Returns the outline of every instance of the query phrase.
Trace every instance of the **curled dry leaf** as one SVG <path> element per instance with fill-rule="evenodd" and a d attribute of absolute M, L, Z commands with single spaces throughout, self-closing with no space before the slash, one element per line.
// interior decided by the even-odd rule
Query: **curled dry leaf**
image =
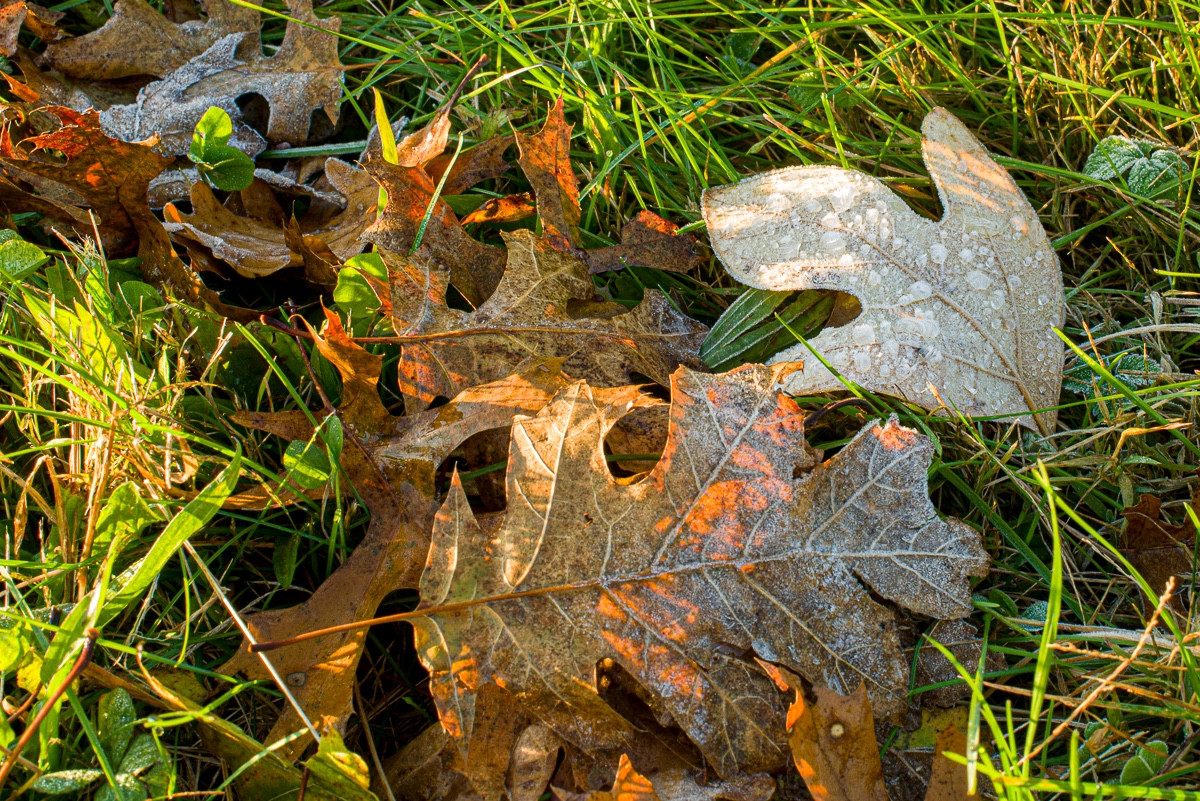
<path fill-rule="evenodd" d="M 366 237 L 382 248 L 398 253 L 410 253 L 424 225 L 420 241 L 436 269 L 448 272 L 450 282 L 476 307 L 493 293 L 505 272 L 505 250 L 477 241 L 466 234 L 459 219 L 444 201 L 433 202 L 437 182 L 432 176 L 450 168 L 444 195 L 464 191 L 474 181 L 497 176 L 507 144 L 499 138 L 480 145 L 460 170 L 456 159 L 452 168 L 445 158 L 433 159 L 427 169 L 372 160 L 366 166 L 388 193 L 388 204 L 380 220 L 366 231 Z M 578 228 L 580 216 L 578 183 L 568 155 L 572 127 L 566 124 L 561 98 L 551 109 L 544 126 L 535 134 L 516 133 L 520 168 L 531 185 L 542 230 L 541 237 L 548 249 L 571 254 L 597 272 L 634 264 L 662 269 L 686 270 L 700 263 L 691 234 L 677 235 L 675 227 L 650 212 L 643 212 L 625 227 L 621 244 L 592 251 L 583 250 Z"/>
<path fill-rule="evenodd" d="M 1006 171 L 992 159 L 974 136 L 949 112 L 936 108 L 924 120 L 924 157 L 945 211 L 939 223 L 923 219 L 880 181 L 865 174 L 832 167 L 798 167 L 769 172 L 704 194 L 702 209 L 716 254 L 735 277 L 754 287 L 773 290 L 826 289 L 851 293 L 861 302 L 862 314 L 851 324 L 824 331 L 809 344 L 843 376 L 873 391 L 896 395 L 930 409 L 940 405 L 929 385 L 948 403 L 967 415 L 1005 415 L 1049 433 L 1054 428 L 1064 349 L 1053 329 L 1063 323 L 1062 272 L 1036 213 Z M 776 356 L 776 361 L 806 359 L 805 369 L 795 373 L 787 386 L 791 393 L 809 393 L 842 388 L 841 382 L 800 344 Z"/>
<path fill-rule="evenodd" d="M 623 749 L 632 735 L 631 725 L 602 700 L 595 689 L 597 661 L 610 656 L 647 689 L 656 711 L 673 719 L 723 776 L 778 767 L 785 759 L 783 707 L 775 685 L 746 655 L 781 664 L 809 679 L 846 691 L 865 681 L 877 707 L 886 715 L 906 706 L 907 674 L 891 611 L 872 599 L 872 593 L 934 617 L 962 617 L 970 611 L 968 576 L 982 574 L 988 560 L 973 529 L 938 517 L 928 497 L 926 474 L 933 452 L 927 439 L 895 422 L 870 424 L 834 458 L 822 465 L 804 442 L 800 409 L 777 388 L 787 368 L 750 367 L 711 377 L 680 368 L 673 377 L 673 402 L 666 451 L 654 470 L 639 480 L 614 480 L 603 458 L 604 435 L 638 397 L 631 388 L 605 390 L 574 383 L 535 416 L 515 418 L 506 485 L 508 508 L 501 518 L 475 519 L 457 478 L 435 521 L 415 625 L 418 653 L 431 673 L 431 689 L 444 727 L 459 737 L 471 733 L 476 691 L 490 683 L 502 684 L 530 712 L 582 750 Z"/>
<path fill-rule="evenodd" d="M 191 241 L 208 249 L 214 257 L 228 264 L 240 275 L 251 278 L 266 276 L 285 268 L 303 265 L 302 256 L 288 248 L 283 226 L 269 224 L 255 218 L 236 215 L 220 203 L 206 184 L 198 180 L 191 188 L 192 214 L 184 214 L 169 202 L 163 209 L 165 229 L 176 237 Z"/>
<path fill-rule="evenodd" d="M 532 745 L 536 750 L 536 744 L 520 740 L 531 725 L 529 718 L 513 710 L 511 697 L 499 687 L 492 686 L 479 695 L 478 711 L 470 749 L 464 752 L 460 743 L 445 732 L 439 724 L 433 724 L 384 762 L 383 776 L 377 779 L 376 795 L 387 796 L 381 785 L 386 782 L 399 801 L 492 801 L 505 798 L 518 763 L 523 761 L 516 752 L 519 747 Z M 538 726 L 540 732 L 547 732 L 546 727 Z"/>
<path fill-rule="evenodd" d="M 1161 500 L 1153 495 L 1143 494 L 1135 506 L 1126 508 L 1123 512 L 1126 524 L 1121 551 L 1154 592 L 1162 593 L 1171 577 L 1192 575 L 1196 528 L 1189 519 L 1181 525 L 1169 524 L 1161 519 Z M 1143 608 L 1147 615 L 1154 611 L 1159 599 L 1143 597 Z M 1176 594 L 1169 602 L 1170 608 L 1181 613 L 1186 611 L 1181 598 Z M 1196 510 L 1199 497 L 1193 497 L 1192 506 Z"/>
<path fill-rule="evenodd" d="M 22 141 L 0 158 L 0 172 L 10 183 L 0 190 L 0 202 L 11 213 L 35 210 L 69 224 L 82 236 L 92 235 L 97 230 L 106 249 L 117 254 L 137 240 L 137 229 L 144 216 L 154 220 L 145 201 L 148 183 L 171 162 L 155 153 L 149 143 L 123 142 L 110 138 L 101 130 L 96 112 L 78 113 L 63 107 L 47 106 L 40 110 L 60 121 L 57 129 L 36 135 L 6 127 L 6 133 Z M 49 154 L 54 151 L 60 152 L 62 159 Z"/>
<path fill-rule="evenodd" d="M 415 586 L 427 549 L 434 503 L 434 479 L 437 466 L 461 443 L 477 432 L 507 425 L 514 414 L 536 412 L 562 384 L 556 364 L 528 364 L 523 372 L 460 393 L 447 404 L 421 414 L 394 418 L 380 402 L 377 387 L 383 358 L 369 353 L 350 340 L 335 313 L 327 312 L 327 324 L 317 342 L 320 352 L 336 366 L 343 379 L 343 398 L 338 410 L 346 440 L 340 459 L 343 470 L 372 515 L 366 536 L 350 556 L 302 605 L 249 615 L 246 622 L 258 640 L 278 640 L 321 628 L 372 617 L 383 597 L 397 589 Z M 292 691 L 310 717 L 324 725 L 343 725 L 351 711 L 352 682 L 365 636 L 365 628 L 290 645 L 271 654 L 272 662 L 296 685 Z M 275 413 L 240 413 L 236 421 L 293 440 L 308 441 L 314 434 L 308 413 L 298 411 Z M 221 669 L 227 673 L 241 672 L 254 677 L 266 677 L 260 659 L 244 647 Z M 290 707 L 281 716 L 267 741 L 273 741 L 301 727 Z M 294 753 L 304 749 L 303 740 L 290 742 L 283 752 Z"/>
<path fill-rule="evenodd" d="M 264 56 L 259 33 L 232 33 L 217 40 L 207 50 L 141 90 L 135 103 L 106 109 L 100 117 L 106 133 L 123 140 L 134 141 L 157 135 L 156 151 L 166 155 L 186 155 L 197 123 L 210 106 L 220 107 L 230 115 L 234 130 L 230 144 L 254 156 L 266 147 L 260 135 L 244 120 L 236 98 L 251 93 L 265 97 L 270 109 L 265 140 L 272 144 L 304 145 L 308 140 L 311 115 L 321 109 L 332 124 L 337 122 L 342 89 L 336 34 L 341 25 L 338 17 L 320 20 L 313 14 L 311 0 L 291 0 L 288 13 L 298 21 L 289 21 L 281 47 L 271 56 Z"/>
<path fill-rule="evenodd" d="M 27 27 L 32 33 L 45 41 L 53 41 L 63 34 L 54 26 L 61 18 L 63 14 L 23 0 L 10 0 L 0 5 L 0 54 L 10 58 L 17 52 L 18 36 L 22 26 Z"/>
<path fill-rule="evenodd" d="M 631 311 L 615 303 L 589 307 L 585 316 L 572 315 L 572 302 L 590 301 L 594 291 L 585 265 L 575 254 L 555 249 L 552 242 L 526 231 L 506 233 L 507 267 L 501 282 L 489 299 L 471 313 L 454 310 L 445 304 L 445 287 L 451 278 L 419 250 L 414 259 L 398 263 L 391 271 L 393 329 L 399 334 L 413 336 L 413 343 L 404 343 L 399 367 L 401 392 L 427 404 L 439 396 L 450 397 L 467 387 L 501 377 L 528 358 L 563 358 L 565 373 L 604 386 L 628 385 L 638 373 L 664 384 L 677 364 L 700 366 L 695 355 L 706 332 L 704 327 L 676 311 L 662 293 L 648 289 L 644 300 Z"/>
<path fill-rule="evenodd" d="M 203 21 L 171 22 L 144 0 L 117 0 L 111 16 L 102 27 L 87 34 L 51 44 L 46 49 L 45 58 L 54 67 L 69 76 L 93 80 L 107 80 L 138 76 L 164 77 L 230 34 L 257 32 L 259 25 L 259 12 L 222 0 L 208 0 L 202 3 L 209 18 Z"/>

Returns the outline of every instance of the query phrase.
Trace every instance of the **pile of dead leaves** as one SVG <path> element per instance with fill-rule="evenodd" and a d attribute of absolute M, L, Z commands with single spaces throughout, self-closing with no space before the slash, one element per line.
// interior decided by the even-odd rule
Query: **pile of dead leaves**
<path fill-rule="evenodd" d="M 233 124 L 230 142 L 251 157 L 336 135 L 342 87 L 333 20 L 317 19 L 308 0 L 293 0 L 284 43 L 264 56 L 256 10 L 210 2 L 206 16 L 179 2 L 168 19 L 141 0 L 121 0 L 104 28 L 73 39 L 55 28 L 55 16 L 27 2 L 5 6 L 4 31 L 24 80 L 11 79 L 0 134 L 0 208 L 38 214 L 47 228 L 99 239 L 109 255 L 137 254 L 147 281 L 232 318 L 257 322 L 261 310 L 235 305 L 214 288 L 272 276 L 324 297 L 353 279 L 368 287 L 371 337 L 354 336 L 364 322 L 318 306 L 313 316 L 263 321 L 307 343 L 341 374 L 341 400 L 315 412 L 240 412 L 236 422 L 295 442 L 319 441 L 327 419 L 340 422 L 340 468 L 372 516 L 364 541 L 302 605 L 247 616 L 252 637 L 223 669 L 255 678 L 286 677 L 290 699 L 264 742 L 284 742 L 266 758 L 244 733 L 152 680 L 150 690 L 171 707 L 192 710 L 248 798 L 272 796 L 303 781 L 291 764 L 309 745 L 299 710 L 324 734 L 319 754 L 305 763 L 316 792 L 347 799 L 371 797 L 365 785 L 322 784 L 326 763 L 357 759 L 340 745 L 368 622 L 389 592 L 418 589 L 420 606 L 393 618 L 410 622 L 440 720 L 388 761 L 375 783 L 406 799 L 593 799 L 767 799 L 800 774 L 815 798 L 967 798 L 967 771 L 936 754 L 969 752 L 961 726 L 935 708 L 959 703 L 957 691 L 929 693 L 925 717 L 909 706 L 910 668 L 920 629 L 972 665 L 981 649 L 969 624 L 971 578 L 986 574 L 988 560 L 974 529 L 939 516 L 928 495 L 932 442 L 893 419 L 869 422 L 830 460 L 805 440 L 805 412 L 785 393 L 840 389 L 833 371 L 925 407 L 1007 417 L 1050 431 L 1063 357 L 1051 330 L 1062 317 L 1061 275 L 1035 213 L 1007 175 L 953 116 L 937 110 L 926 120 L 926 159 L 947 211 L 940 223 L 919 219 L 875 178 L 830 168 L 782 171 L 706 194 L 704 211 L 717 253 L 738 277 L 761 288 L 831 288 L 859 295 L 864 316 L 812 342 L 827 362 L 801 358 L 706 375 L 697 354 L 707 331 L 652 289 L 634 309 L 598 297 L 590 276 L 630 264 L 687 271 L 701 263 L 694 239 L 648 211 L 628 222 L 616 246 L 584 249 L 578 187 L 561 100 L 537 133 L 513 132 L 449 153 L 452 101 L 390 151 L 379 131 L 356 161 L 302 157 L 257 170 L 247 189 L 219 193 L 181 157 L 207 108 L 224 108 Z M 510 173 L 510 152 L 528 185 L 460 219 L 445 199 Z M 438 471 L 449 458 L 465 469 L 508 464 L 490 505 L 455 472 L 446 492 Z M 951 663 L 925 644 L 918 659 L 920 684 L 953 682 Z M 387 349 L 395 355 L 403 410 L 385 408 L 378 390 Z M 297 497 L 290 484 L 247 491 L 228 502 L 245 507 Z M 882 720 L 908 723 L 881 763 L 872 712 Z M 21 23 L 50 44 L 38 57 L 14 46 Z M 345 263 L 368 249 L 382 268 L 363 272 Z M 506 226 L 489 240 L 471 236 L 475 224 Z M 266 102 L 265 119 L 239 100 L 252 95 Z"/>

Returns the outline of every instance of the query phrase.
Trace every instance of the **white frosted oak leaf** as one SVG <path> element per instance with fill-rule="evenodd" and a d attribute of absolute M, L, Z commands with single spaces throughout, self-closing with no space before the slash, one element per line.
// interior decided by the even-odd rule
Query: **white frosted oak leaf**
<path fill-rule="evenodd" d="M 475 518 L 457 476 L 435 521 L 415 625 L 417 653 L 431 673 L 430 688 L 444 728 L 458 737 L 472 731 L 476 693 L 496 683 L 569 742 L 589 752 L 628 747 L 633 730 L 597 691 L 597 663 L 611 657 L 648 690 L 653 708 L 676 722 L 723 777 L 779 767 L 787 759 L 783 696 L 752 657 L 780 665 L 843 694 L 865 682 L 876 714 L 887 715 L 907 707 L 908 665 L 902 654 L 893 613 L 880 599 L 938 618 L 961 618 L 971 611 L 968 576 L 985 573 L 988 561 L 977 532 L 959 521 L 942 521 L 929 499 L 927 474 L 933 451 L 929 439 L 892 421 L 870 423 L 841 452 L 823 464 L 804 440 L 802 411 L 778 387 L 786 367 L 747 366 L 723 375 L 704 375 L 681 366 L 673 375 L 668 439 L 655 469 L 634 479 L 613 478 L 605 462 L 604 437 L 639 397 L 637 387 L 598 389 L 580 381 L 564 389 L 536 416 L 516 415 L 511 434 L 504 515 Z"/>
<path fill-rule="evenodd" d="M 826 166 L 794 167 L 765 173 L 704 193 L 702 209 L 715 253 L 735 278 L 751 286 L 771 290 L 825 289 L 847 292 L 858 298 L 863 312 L 849 324 L 823 331 L 809 343 L 841 376 L 873 391 L 898 396 L 929 409 L 944 401 L 968 416 L 1004 416 L 1047 433 L 1053 430 L 1062 372 L 1063 345 L 1053 329 L 1063 323 L 1064 305 L 1060 266 L 1038 217 L 1013 180 L 957 118 L 943 109 L 934 109 L 923 121 L 923 156 L 945 212 L 939 222 L 922 218 L 880 181 L 863 173 Z M 838 389 L 844 384 L 800 343 L 775 357 L 775 361 L 805 361 L 805 368 L 792 374 L 786 389 L 796 395 Z"/>

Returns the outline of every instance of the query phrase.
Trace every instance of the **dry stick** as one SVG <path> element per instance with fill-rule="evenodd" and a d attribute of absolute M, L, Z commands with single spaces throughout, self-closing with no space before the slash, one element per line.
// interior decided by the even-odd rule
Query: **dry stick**
<path fill-rule="evenodd" d="M 1115 681 L 1140 654 L 1148 641 L 1166 605 L 1173 595 L 1175 580 L 1171 576 L 1152 616 L 1132 652 L 1117 665 L 1106 678 L 1102 679 L 1093 690 L 1081 703 L 1074 707 L 1066 719 L 1056 726 L 1049 736 L 1042 741 L 1034 750 L 1024 756 L 1018 763 L 1018 767 L 1027 763 L 1043 751 L 1045 747 L 1063 733 L 1077 717 L 1081 714 L 1104 692 L 1111 688 Z"/>
<path fill-rule="evenodd" d="M 90 662 L 100 632 L 94 628 L 88 628 L 82 650 L 60 686 L 48 694 L 41 708 L 26 727 L 19 739 L 0 766 L 0 790 L 4 786 L 23 749 L 34 736 L 41 724 L 56 704 L 59 698 Z"/>
<path fill-rule="evenodd" d="M 358 709 L 368 749 L 389 801 L 397 801 L 386 775 L 385 769 L 380 759 L 371 731 L 367 713 L 358 682 L 356 680 L 353 685 L 353 692 L 355 704 Z"/>
<path fill-rule="evenodd" d="M 257 641 L 220 586 L 218 581 L 198 554 L 190 542 L 185 540 L 183 547 L 193 558 L 220 600 L 250 646 L 250 651 L 255 652 L 254 646 Z M 314 738 L 315 742 L 320 743 L 320 737 L 311 721 L 289 689 L 285 681 L 270 660 L 260 653 L 259 658 L 283 694 Z"/>

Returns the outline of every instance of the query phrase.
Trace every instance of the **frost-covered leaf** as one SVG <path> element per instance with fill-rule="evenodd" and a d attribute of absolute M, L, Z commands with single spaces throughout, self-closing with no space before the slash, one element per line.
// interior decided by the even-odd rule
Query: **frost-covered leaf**
<path fill-rule="evenodd" d="M 1141 351 L 1126 351 L 1104 357 L 1099 360 L 1113 376 L 1130 389 L 1141 389 L 1155 385 L 1163 372 L 1162 366 L 1156 361 L 1146 356 Z M 1117 395 L 1120 391 L 1105 378 L 1097 373 L 1085 362 L 1079 360 L 1069 365 L 1064 371 L 1063 382 L 1064 388 L 1073 393 L 1090 397 L 1097 393 L 1101 395 Z"/>
<path fill-rule="evenodd" d="M 321 109 L 332 124 L 337 122 L 342 91 L 336 32 L 341 27 L 339 18 L 319 19 L 313 14 L 311 0 L 290 0 L 288 15 L 298 21 L 288 21 L 283 41 L 273 55 L 263 56 L 261 37 L 257 31 L 231 33 L 215 41 L 205 51 L 141 90 L 135 103 L 104 110 L 100 119 L 108 135 L 130 142 L 157 136 L 156 151 L 167 156 L 187 154 L 196 124 L 212 106 L 222 108 L 233 120 L 231 144 L 252 157 L 266 148 L 266 143 L 300 145 L 308 141 L 311 114 Z M 244 119 L 236 99 L 249 93 L 264 97 L 270 108 L 265 141 Z"/>
<path fill-rule="evenodd" d="M 1097 180 L 1112 181 L 1123 179 L 1133 193 L 1144 197 L 1155 198 L 1177 193 L 1187 165 L 1176 151 L 1163 143 L 1151 140 L 1133 139 L 1118 135 L 1107 137 L 1099 142 L 1087 160 L 1084 169 L 1086 175 Z"/>
<path fill-rule="evenodd" d="M 111 17 L 98 30 L 48 45 L 45 56 L 56 69 L 70 76 L 92 80 L 106 80 L 136 76 L 162 77 L 203 52 L 224 36 L 235 33 L 256 31 L 259 24 L 259 12 L 222 0 L 200 0 L 208 16 L 207 20 L 172 23 L 145 0 L 117 0 Z"/>
<path fill-rule="evenodd" d="M 1133 786 L 1142 785 L 1156 777 L 1166 761 L 1168 755 L 1171 751 L 1167 744 L 1161 740 L 1153 740 L 1137 748 L 1135 755 L 1126 762 L 1121 771 L 1120 784 Z"/>
<path fill-rule="evenodd" d="M 756 288 L 775 290 L 808 289 L 841 290 L 857 297 L 863 312 L 852 323 L 824 331 L 808 343 L 844 377 L 876 392 L 899 396 L 930 409 L 939 406 L 938 396 L 967 415 L 1002 415 L 1051 431 L 1057 413 L 1044 410 L 1057 404 L 1064 346 L 1052 329 L 1062 323 L 1064 311 L 1060 267 L 1039 220 L 1018 187 L 959 120 L 937 108 L 924 119 L 924 158 L 942 201 L 944 214 L 938 223 L 920 217 L 882 182 L 865 174 L 824 166 L 786 168 L 705 192 L 702 209 L 716 254 L 735 277 Z M 795 394 L 841 389 L 841 381 L 799 344 L 775 357 L 774 361 L 803 360 L 806 367 L 792 375 L 787 388 Z"/>
<path fill-rule="evenodd" d="M 94 769 L 77 769 L 59 771 L 45 774 L 37 778 L 31 787 L 36 791 L 50 795 L 63 795 L 69 793 L 77 793 L 103 776 L 102 771 Z"/>
<path fill-rule="evenodd" d="M 98 715 L 97 728 L 101 742 L 110 761 L 115 764 L 120 764 L 133 736 L 133 730 L 136 714 L 132 699 L 127 691 L 120 687 L 101 696 L 98 706 Z"/>
<path fill-rule="evenodd" d="M 40 247 L 24 240 L 15 232 L 9 229 L 0 229 L 0 285 L 18 281 L 34 272 L 49 258 Z"/>
<path fill-rule="evenodd" d="M 663 456 L 653 471 L 634 481 L 613 478 L 604 460 L 604 436 L 639 397 L 635 388 L 595 389 L 580 381 L 563 390 L 537 416 L 514 419 L 503 518 L 475 518 L 457 478 L 436 519 L 415 625 L 418 653 L 431 672 L 431 688 L 444 728 L 459 736 L 472 731 L 475 692 L 488 683 L 500 684 L 558 733 L 585 752 L 625 747 L 633 728 L 596 693 L 596 664 L 610 657 L 650 692 L 652 707 L 678 724 L 723 776 L 781 766 L 786 756 L 782 695 L 749 656 L 783 665 L 812 681 L 846 693 L 865 681 L 877 713 L 887 715 L 905 707 L 909 676 L 892 613 L 877 597 L 934 617 L 961 618 L 971 610 L 967 576 L 980 575 L 988 563 L 977 533 L 960 522 L 940 520 L 929 499 L 926 474 L 933 454 L 929 440 L 894 421 L 868 424 L 836 457 L 823 464 L 803 440 L 803 413 L 778 388 L 781 375 L 795 366 L 751 367 L 712 377 L 681 368 L 674 374 L 670 428 Z"/>

